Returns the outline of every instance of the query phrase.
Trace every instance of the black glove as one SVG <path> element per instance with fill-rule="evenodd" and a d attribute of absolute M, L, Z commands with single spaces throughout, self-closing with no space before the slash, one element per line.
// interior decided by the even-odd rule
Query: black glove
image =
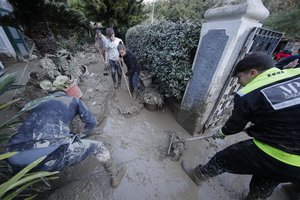
<path fill-rule="evenodd" d="M 129 76 L 129 72 L 126 72 L 125 75 L 128 76 Z"/>
<path fill-rule="evenodd" d="M 215 129 L 212 137 L 215 139 L 224 139 L 226 137 L 225 133 L 224 135 L 221 129 L 217 129 L 216 131 Z"/>

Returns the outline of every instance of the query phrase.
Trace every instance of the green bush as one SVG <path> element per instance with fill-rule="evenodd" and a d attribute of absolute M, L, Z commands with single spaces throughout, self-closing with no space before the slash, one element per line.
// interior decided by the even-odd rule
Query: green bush
<path fill-rule="evenodd" d="M 126 44 L 134 53 L 137 57 L 143 68 L 149 71 L 153 76 L 154 87 L 166 97 L 174 97 L 181 100 L 185 90 L 188 81 L 192 74 L 192 65 L 194 56 L 197 48 L 199 37 L 200 37 L 201 23 L 197 21 L 185 21 L 187 22 L 180 21 L 176 22 L 166 21 L 160 21 L 152 25 L 150 24 L 139 25 L 129 29 L 126 35 Z"/>

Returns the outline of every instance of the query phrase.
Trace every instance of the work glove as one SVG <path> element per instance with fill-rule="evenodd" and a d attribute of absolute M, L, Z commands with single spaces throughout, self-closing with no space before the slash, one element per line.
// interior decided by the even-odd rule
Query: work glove
<path fill-rule="evenodd" d="M 221 129 L 216 129 L 218 130 L 215 130 L 212 136 L 213 139 L 224 139 L 226 137 L 225 133 L 224 135 Z"/>

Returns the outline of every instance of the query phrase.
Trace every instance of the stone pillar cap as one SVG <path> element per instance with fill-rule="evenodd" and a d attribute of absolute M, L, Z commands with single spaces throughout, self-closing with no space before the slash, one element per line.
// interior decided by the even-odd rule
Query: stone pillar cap
<path fill-rule="evenodd" d="M 239 18 L 244 17 L 255 20 L 260 21 L 264 20 L 269 15 L 269 11 L 263 4 L 261 0 L 222 0 L 212 8 L 209 9 L 205 12 L 204 17 L 205 20 L 215 20 L 227 18 Z"/>

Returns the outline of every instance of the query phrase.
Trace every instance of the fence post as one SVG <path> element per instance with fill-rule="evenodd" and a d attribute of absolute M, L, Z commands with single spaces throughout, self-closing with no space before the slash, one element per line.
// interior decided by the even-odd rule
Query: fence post
<path fill-rule="evenodd" d="M 201 31 L 199 43 L 193 64 L 193 75 L 188 84 L 177 116 L 177 120 L 190 134 L 194 135 L 200 133 L 203 126 L 213 108 L 227 78 L 249 33 L 253 27 L 262 27 L 261 21 L 269 15 L 269 11 L 264 6 L 260 0 L 225 0 L 216 7 L 209 9 L 205 12 L 204 21 Z"/>

